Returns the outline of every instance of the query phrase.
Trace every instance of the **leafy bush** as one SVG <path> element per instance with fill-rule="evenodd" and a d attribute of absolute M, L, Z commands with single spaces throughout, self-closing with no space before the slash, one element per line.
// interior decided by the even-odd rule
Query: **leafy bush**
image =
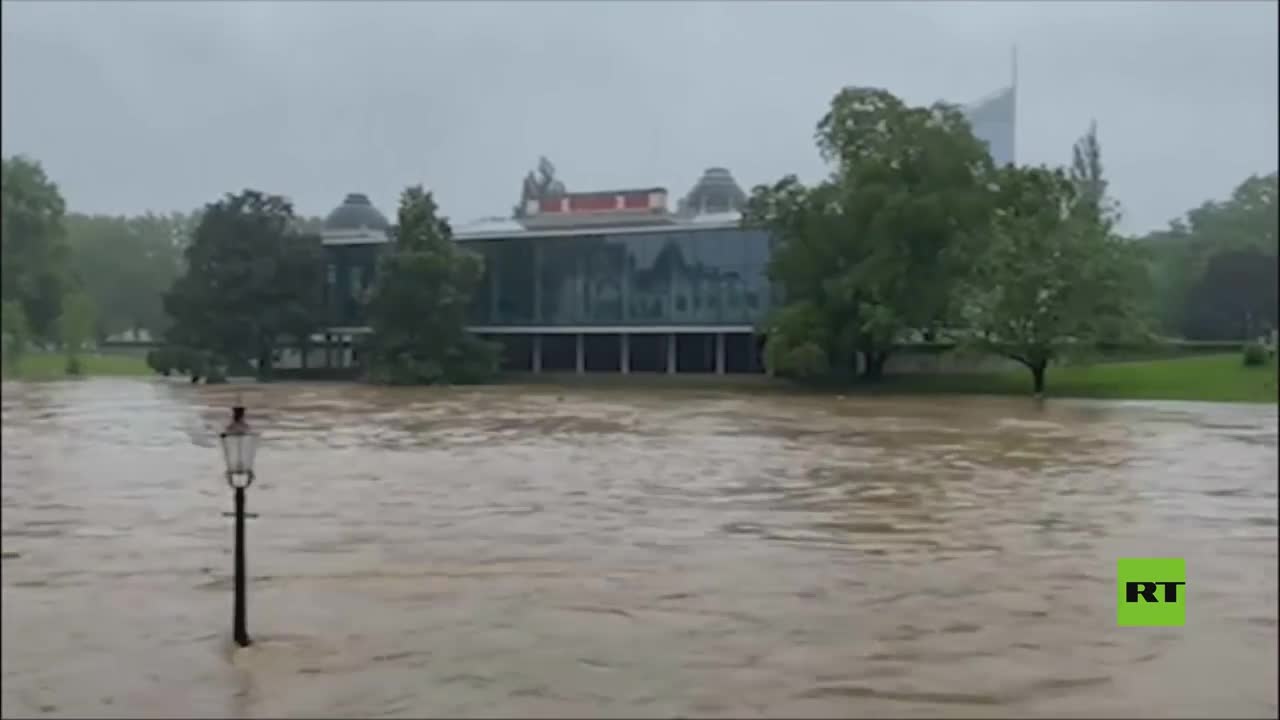
<path fill-rule="evenodd" d="M 826 351 L 814 342 L 805 342 L 804 344 L 786 349 L 784 353 L 775 353 L 769 356 L 776 364 L 776 374 L 783 377 L 794 377 L 800 379 L 809 379 L 822 377 L 829 373 L 830 369 Z"/>
<path fill-rule="evenodd" d="M 1261 366 L 1265 364 L 1268 356 L 1267 348 L 1261 344 L 1256 342 L 1250 342 L 1245 345 L 1243 349 L 1243 359 L 1244 365 L 1250 367 Z"/>
<path fill-rule="evenodd" d="M 490 342 L 471 335 L 466 335 L 453 347 L 446 351 L 444 374 L 448 382 L 455 384 L 481 384 L 492 380 L 498 373 L 501 355 L 501 347 L 496 343 Z"/>
<path fill-rule="evenodd" d="M 187 374 L 193 381 L 205 377 L 207 382 L 225 381 L 227 363 L 213 356 L 209 352 L 176 345 L 167 345 L 148 352 L 146 358 L 147 365 L 157 373 L 167 377 L 174 373 Z"/>
<path fill-rule="evenodd" d="M 827 375 L 831 370 L 826 349 L 832 342 L 819 308 L 814 303 L 800 302 L 778 309 L 770 318 L 768 337 L 765 348 L 765 364 L 775 376 L 800 379 L 812 379 Z"/>
<path fill-rule="evenodd" d="M 12 369 L 16 368 L 30 343 L 31 335 L 25 312 L 21 304 L 15 301 L 5 301 L 0 316 L 0 332 L 3 336 L 3 359 Z"/>
<path fill-rule="evenodd" d="M 392 357 L 384 358 L 372 365 L 369 378 L 375 383 L 393 385 L 426 385 L 439 383 L 443 378 L 443 372 L 439 364 L 431 360 L 418 359 L 408 352 L 402 352 Z"/>
<path fill-rule="evenodd" d="M 167 377 L 176 369 L 176 364 L 174 358 L 175 352 L 173 348 L 167 346 L 149 350 L 146 355 L 146 365 L 155 372 Z"/>

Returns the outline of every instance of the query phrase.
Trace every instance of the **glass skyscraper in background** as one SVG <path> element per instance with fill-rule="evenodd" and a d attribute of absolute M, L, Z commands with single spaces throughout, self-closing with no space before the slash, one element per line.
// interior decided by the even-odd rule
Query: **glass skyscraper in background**
<path fill-rule="evenodd" d="M 987 143 L 991 156 L 997 165 L 1014 164 L 1016 160 L 1015 149 L 1016 125 L 1016 89 L 1011 86 L 979 102 L 969 106 L 965 111 L 975 135 L 980 139 Z"/>
<path fill-rule="evenodd" d="M 1015 49 L 1012 67 L 1012 80 L 1010 85 L 966 107 L 965 112 L 975 135 L 987 144 L 990 154 L 997 165 L 1016 164 L 1017 66 Z"/>

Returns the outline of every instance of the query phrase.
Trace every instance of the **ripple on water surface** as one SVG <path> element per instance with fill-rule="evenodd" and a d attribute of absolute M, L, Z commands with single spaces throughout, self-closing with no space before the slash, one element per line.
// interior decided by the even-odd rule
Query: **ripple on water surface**
<path fill-rule="evenodd" d="M 388 389 L 340 385 L 206 387 L 156 381 L 94 380 L 3 386 L 3 711 L 5 715 L 341 716 L 346 715 L 803 716 L 1274 715 L 1276 711 L 1276 420 L 1274 408 L 1184 403 L 1027 402 L 1021 399 L 831 398 L 658 389 Z M 257 645 L 233 650 L 225 635 L 229 609 L 229 502 L 213 437 L 238 393 L 265 437 L 258 480 L 250 492 L 250 618 Z M 1184 628 L 1116 628 L 1113 567 L 1117 556 L 1187 557 L 1189 622 Z"/>

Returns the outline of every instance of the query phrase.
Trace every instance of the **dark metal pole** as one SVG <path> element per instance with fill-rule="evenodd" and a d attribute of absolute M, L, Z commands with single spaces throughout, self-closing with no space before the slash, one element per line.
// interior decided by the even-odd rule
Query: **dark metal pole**
<path fill-rule="evenodd" d="M 237 486 L 234 490 L 235 503 L 234 594 L 233 636 L 237 645 L 244 648 L 251 643 L 246 626 L 246 597 L 245 548 L 245 489 Z"/>

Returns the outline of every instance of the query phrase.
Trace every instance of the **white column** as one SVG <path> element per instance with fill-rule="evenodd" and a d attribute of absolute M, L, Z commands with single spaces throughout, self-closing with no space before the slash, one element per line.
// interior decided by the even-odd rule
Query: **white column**
<path fill-rule="evenodd" d="M 532 371 L 536 374 L 542 372 L 542 338 L 541 334 L 534 334 L 532 338 Z"/>
<path fill-rule="evenodd" d="M 577 374 L 583 374 L 585 370 L 584 336 L 581 332 L 575 335 L 576 344 L 576 370 Z"/>
<path fill-rule="evenodd" d="M 715 342 L 716 346 L 715 351 L 715 372 L 718 374 L 725 374 L 725 337 L 724 333 L 717 333 L 715 337 Z"/>
<path fill-rule="evenodd" d="M 620 335 L 620 370 L 621 374 L 629 374 L 630 366 L 630 358 L 629 335 L 625 332 Z"/>
<path fill-rule="evenodd" d="M 667 335 L 667 372 L 670 374 L 675 374 L 677 369 L 676 334 L 672 333 Z"/>

